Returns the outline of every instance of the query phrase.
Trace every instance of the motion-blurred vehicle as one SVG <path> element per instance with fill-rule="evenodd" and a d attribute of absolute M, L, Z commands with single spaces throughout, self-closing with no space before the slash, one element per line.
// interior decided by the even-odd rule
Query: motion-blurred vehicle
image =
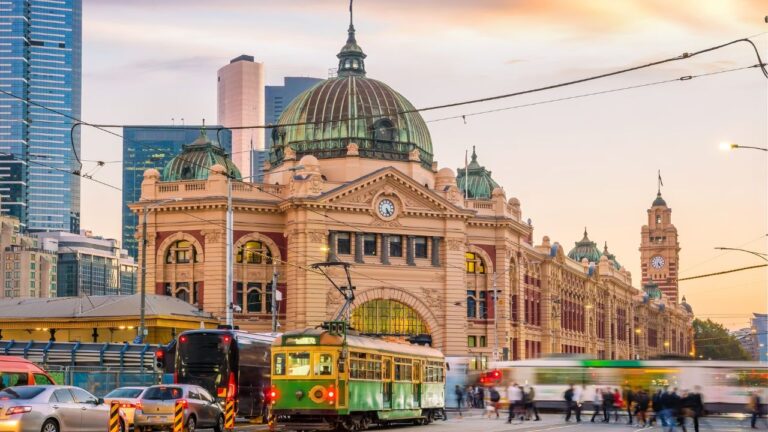
<path fill-rule="evenodd" d="M 104 400 L 107 405 L 111 405 L 113 401 L 120 403 L 120 416 L 126 427 L 126 430 L 130 430 L 133 425 L 134 413 L 141 395 L 148 387 L 120 387 L 110 392 L 104 396 Z"/>
<path fill-rule="evenodd" d="M 0 356 L 0 389 L 13 386 L 34 385 L 32 384 L 43 385 L 50 385 L 55 384 L 53 379 L 43 370 L 33 363 L 23 358 L 14 356 Z"/>
<path fill-rule="evenodd" d="M 107 429 L 109 418 L 109 408 L 103 400 L 78 387 L 46 385 L 8 387 L 0 391 L 0 432 L 101 432 Z M 125 426 L 121 424 L 121 432 L 125 432 Z"/>
<path fill-rule="evenodd" d="M 222 408 L 210 394 L 201 387 L 194 385 L 176 384 L 178 385 L 156 385 L 147 388 L 141 396 L 136 406 L 134 414 L 134 429 L 139 432 L 158 430 L 168 430 L 172 428 L 173 424 L 175 405 L 180 400 L 184 408 L 184 419 L 185 431 L 193 432 L 198 428 L 213 428 L 215 432 L 224 432 L 224 416 Z"/>
<path fill-rule="evenodd" d="M 660 360 L 602 360 L 569 358 L 552 358 L 494 362 L 490 363 L 491 369 L 481 376 L 480 384 L 505 388 L 513 382 L 535 386 L 537 405 L 547 408 L 562 407 L 563 395 L 569 384 L 585 386 L 588 397 L 592 397 L 596 388 L 641 388 L 652 391 L 677 388 L 679 394 L 701 387 L 701 395 L 707 411 L 721 413 L 741 413 L 747 403 L 750 392 L 757 392 L 764 401 L 768 396 L 768 365 L 757 362 L 734 361 Z"/>

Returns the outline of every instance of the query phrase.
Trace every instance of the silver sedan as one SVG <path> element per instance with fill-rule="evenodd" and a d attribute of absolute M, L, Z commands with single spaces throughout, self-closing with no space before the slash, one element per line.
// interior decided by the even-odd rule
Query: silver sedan
<path fill-rule="evenodd" d="M 20 386 L 6 388 L 0 391 L 0 432 L 101 432 L 107 430 L 109 417 L 109 408 L 101 399 L 94 396 L 81 388 L 69 386 Z"/>

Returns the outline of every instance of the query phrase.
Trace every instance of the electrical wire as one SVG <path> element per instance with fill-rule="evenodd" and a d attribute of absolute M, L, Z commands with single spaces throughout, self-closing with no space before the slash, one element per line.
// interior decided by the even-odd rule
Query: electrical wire
<path fill-rule="evenodd" d="M 689 280 L 704 278 L 716 276 L 753 269 L 760 268 L 768 267 L 768 264 L 760 264 L 762 265 L 757 265 L 728 270 L 712 273 L 701 275 L 694 276 L 683 278 L 678 279 L 678 282 Z"/>

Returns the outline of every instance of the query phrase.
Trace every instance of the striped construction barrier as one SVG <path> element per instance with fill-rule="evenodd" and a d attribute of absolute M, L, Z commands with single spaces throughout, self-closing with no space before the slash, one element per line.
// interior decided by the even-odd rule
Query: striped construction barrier
<path fill-rule="evenodd" d="M 225 412 L 224 425 L 225 429 L 229 431 L 233 431 L 235 426 L 235 403 L 233 399 L 227 399 L 225 405 Z"/>
<path fill-rule="evenodd" d="M 110 406 L 109 424 L 108 431 L 111 432 L 120 432 L 120 417 L 119 413 L 120 409 L 120 403 L 117 401 L 111 401 Z"/>
<path fill-rule="evenodd" d="M 184 400 L 176 400 L 174 408 L 173 428 L 173 432 L 184 432 Z"/>

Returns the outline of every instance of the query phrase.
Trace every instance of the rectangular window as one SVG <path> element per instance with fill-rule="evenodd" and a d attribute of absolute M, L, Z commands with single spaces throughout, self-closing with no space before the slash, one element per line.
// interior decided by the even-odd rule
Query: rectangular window
<path fill-rule="evenodd" d="M 480 336 L 479 339 L 479 346 L 482 347 L 487 347 L 487 341 L 486 336 Z"/>
<path fill-rule="evenodd" d="M 36 264 L 33 262 L 30 263 L 30 268 L 31 270 L 35 270 L 36 268 Z"/>
<path fill-rule="evenodd" d="M 333 374 L 333 355 L 325 353 L 320 353 L 317 358 L 318 360 L 315 366 L 315 375 L 324 376 L 329 376 Z"/>
<path fill-rule="evenodd" d="M 308 376 L 310 373 L 310 352 L 295 352 L 288 354 L 288 376 Z"/>
<path fill-rule="evenodd" d="M 414 254 L 416 258 L 428 258 L 427 247 L 427 237 L 414 237 Z"/>
<path fill-rule="evenodd" d="M 389 255 L 392 257 L 403 257 L 403 249 L 402 236 L 393 235 L 389 237 Z"/>
<path fill-rule="evenodd" d="M 351 254 L 351 234 L 347 232 L 338 232 L 337 235 L 337 254 L 343 254 L 347 255 Z"/>
<path fill-rule="evenodd" d="M 467 342 L 469 347 L 471 348 L 476 347 L 476 336 L 468 336 Z"/>
<path fill-rule="evenodd" d="M 275 354 L 274 357 L 274 368 L 273 373 L 274 375 L 278 375 L 280 376 L 285 375 L 285 354 Z"/>
<path fill-rule="evenodd" d="M 487 303 L 487 294 L 485 291 L 481 291 L 480 294 L 479 308 L 480 310 L 479 314 L 481 319 L 486 319 L 488 318 Z"/>
<path fill-rule="evenodd" d="M 369 256 L 375 256 L 377 253 L 377 234 L 363 234 L 363 249 L 364 255 Z"/>

